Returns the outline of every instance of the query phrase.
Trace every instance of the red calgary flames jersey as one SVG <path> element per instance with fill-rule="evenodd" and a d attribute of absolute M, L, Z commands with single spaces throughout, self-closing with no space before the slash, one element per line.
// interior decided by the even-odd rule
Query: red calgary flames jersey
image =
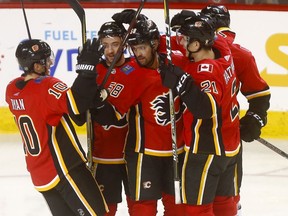
<path fill-rule="evenodd" d="M 121 164 L 125 163 L 124 158 L 124 149 L 128 127 L 128 126 L 125 114 L 122 119 L 116 124 L 105 125 L 101 125 L 96 122 L 93 123 L 94 127 L 94 136 L 93 157 L 93 161 L 98 163 L 109 164 Z M 100 84 L 104 78 L 107 72 L 108 68 L 104 61 L 97 65 L 97 73 L 98 71 L 97 83 Z M 114 73 L 115 69 L 113 69 L 104 86 L 106 88 L 110 90 L 109 87 L 113 85 L 114 76 L 118 76 L 116 75 L 120 73 Z M 111 96 L 107 99 L 110 100 Z M 110 93 L 111 95 L 111 90 Z"/>
<path fill-rule="evenodd" d="M 242 94 L 246 96 L 248 100 L 254 98 L 262 96 L 269 95 L 270 93 L 269 88 L 266 82 L 261 77 L 254 57 L 251 52 L 247 49 L 238 44 L 234 44 L 235 34 L 228 28 L 220 28 L 217 32 L 218 38 L 220 41 L 223 37 L 227 41 L 232 54 L 237 78 L 242 85 L 238 84 L 238 85 Z"/>
<path fill-rule="evenodd" d="M 59 178 L 68 175 L 68 171 L 73 167 L 86 161 L 83 150 L 80 144 L 68 115 L 68 101 L 72 107 L 74 103 L 72 94 L 66 84 L 53 77 L 41 77 L 24 82 L 24 78 L 20 77 L 10 82 L 7 87 L 6 92 L 6 101 L 9 105 L 9 109 L 13 114 L 17 125 L 20 131 L 22 137 L 26 159 L 27 168 L 30 173 L 34 185 L 37 190 L 42 191 L 48 190 L 55 186 L 59 182 Z"/>
<path fill-rule="evenodd" d="M 239 108 L 236 96 L 237 94 L 237 82 L 233 64 L 232 56 L 227 44 L 224 40 L 216 42 L 214 47 L 218 49 L 221 54 L 221 58 L 213 59 L 204 59 L 198 62 L 190 62 L 186 60 L 186 64 L 181 67 L 192 76 L 194 82 L 201 90 L 209 95 L 213 115 L 204 119 L 193 115 L 190 111 L 186 110 L 184 114 L 184 133 L 186 146 L 194 153 L 206 153 L 220 155 L 232 156 L 238 153 L 240 145 L 239 114 Z"/>
<path fill-rule="evenodd" d="M 189 61 L 187 57 L 185 56 L 186 52 L 181 45 L 177 44 L 175 36 L 171 38 L 171 46 L 173 50 L 180 51 L 183 55 L 175 54 L 174 52 L 172 60 L 175 64 L 191 75 L 196 85 L 204 92 L 210 95 L 211 107 L 213 111 L 213 116 L 203 119 L 193 115 L 188 109 L 185 110 L 183 118 L 184 124 L 184 140 L 187 149 L 191 148 L 192 153 L 201 153 L 231 156 L 235 155 L 239 152 L 240 144 L 239 115 L 239 105 L 236 97 L 238 89 L 237 86 L 238 85 L 234 68 L 232 55 L 227 43 L 225 40 L 216 40 L 214 46 L 221 53 L 221 58 L 215 59 L 207 59 L 197 62 Z M 165 44 L 164 37 L 161 37 L 161 45 L 160 50 L 165 53 Z M 203 107 L 199 109 L 206 109 Z"/>
<path fill-rule="evenodd" d="M 172 140 L 170 123 L 169 102 L 169 89 L 162 86 L 161 77 L 157 70 L 150 69 L 139 66 L 136 61 L 132 60 L 122 66 L 113 70 L 111 75 L 109 87 L 110 91 L 110 101 L 122 115 L 127 113 L 128 125 L 128 131 L 125 150 L 128 151 L 145 152 L 145 154 L 160 156 L 172 156 Z M 179 97 L 174 98 L 175 103 L 177 144 L 180 152 L 183 148 L 183 142 L 182 131 L 183 127 L 182 116 L 183 108 L 181 105 Z"/>

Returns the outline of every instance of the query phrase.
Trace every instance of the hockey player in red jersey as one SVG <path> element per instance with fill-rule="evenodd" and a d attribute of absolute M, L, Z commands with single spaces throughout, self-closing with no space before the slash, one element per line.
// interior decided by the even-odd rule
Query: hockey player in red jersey
<path fill-rule="evenodd" d="M 152 216 L 157 214 L 157 201 L 162 198 L 164 206 L 165 215 L 177 215 L 182 216 L 180 205 L 175 205 L 173 173 L 172 141 L 170 124 L 168 88 L 162 86 L 161 78 L 157 70 L 159 63 L 159 56 L 157 52 L 160 34 L 156 25 L 150 20 L 140 19 L 133 30 L 133 34 L 129 34 L 128 43 L 135 56 L 136 60 L 128 62 L 122 66 L 115 68 L 114 73 L 119 75 L 113 77 L 113 84 L 110 88 L 110 96 L 109 101 L 114 107 L 105 104 L 102 109 L 99 109 L 97 118 L 104 118 L 100 111 L 115 110 L 117 117 L 127 113 L 128 125 L 129 128 L 126 141 L 125 152 L 125 159 L 127 163 L 130 198 L 134 201 L 129 215 L 136 216 Z M 179 169 L 181 169 L 183 154 L 183 137 L 181 136 L 183 126 L 182 117 L 183 107 L 181 107 L 179 97 L 175 97 L 176 126 L 177 130 L 177 139 L 179 158 Z M 117 23 L 130 23 L 131 19 L 124 19 L 125 14 L 121 13 L 112 17 Z M 114 116 L 106 115 L 104 121 Z"/>
<path fill-rule="evenodd" d="M 262 79 L 258 70 L 254 57 L 250 51 L 238 44 L 234 43 L 236 33 L 230 29 L 230 14 L 227 8 L 223 5 L 209 5 L 201 10 L 201 13 L 209 16 L 215 20 L 217 36 L 223 38 L 228 42 L 233 58 L 238 83 L 237 87 L 247 99 L 249 106 L 245 116 L 240 119 L 240 131 L 241 139 L 246 142 L 250 142 L 258 138 L 261 133 L 261 128 L 265 126 L 267 122 L 267 110 L 269 109 L 270 93 L 268 84 Z M 238 204 L 238 215 L 241 215 L 240 194 L 239 196 L 243 173 L 242 170 L 242 148 L 238 158 L 238 163 L 237 167 L 238 171 L 237 180 L 238 188 L 237 188 L 235 200 Z"/>
<path fill-rule="evenodd" d="M 182 197 L 185 208 L 185 215 L 214 216 L 229 216 L 236 215 L 237 209 L 233 198 L 234 194 L 234 174 L 237 155 L 240 149 L 240 138 L 236 82 L 237 82 L 230 50 L 224 40 L 214 44 L 214 32 L 213 23 L 205 20 L 198 16 L 193 16 L 186 20 L 178 30 L 177 37 L 179 42 L 187 52 L 185 53 L 189 60 L 182 64 L 181 68 L 173 65 L 166 66 L 164 65 L 160 68 L 163 84 L 169 88 L 176 89 L 178 94 L 187 107 L 184 113 L 183 119 L 184 123 L 184 136 L 186 147 L 186 153 L 182 173 Z"/>
<path fill-rule="evenodd" d="M 105 214 L 108 216 L 115 216 L 117 209 L 117 203 L 122 203 L 122 183 L 124 187 L 129 211 L 131 202 L 129 198 L 127 173 L 124 155 L 124 148 L 128 126 L 125 114 L 122 119 L 115 124 L 110 124 L 102 125 L 96 122 L 98 120 L 93 121 L 94 129 L 93 163 L 93 173 L 101 189 L 109 208 L 109 213 Z M 109 21 L 104 23 L 98 32 L 98 37 L 104 49 L 104 57 L 96 67 L 98 74 L 97 81 L 99 85 L 101 84 L 121 44 L 126 31 L 122 24 L 118 24 L 113 21 Z M 115 87 L 114 77 L 119 74 L 112 72 L 104 86 L 112 94 Z M 130 60 L 130 58 L 125 59 L 124 52 L 125 46 L 119 59 L 115 64 L 115 68 L 121 68 L 124 64 Z"/>
<path fill-rule="evenodd" d="M 232 53 L 233 57 L 238 80 L 240 81 L 239 87 L 241 92 L 247 99 L 249 106 L 245 116 L 240 120 L 241 124 L 241 139 L 247 142 L 251 142 L 259 137 L 261 133 L 261 128 L 266 125 L 267 121 L 267 110 L 269 109 L 270 93 L 268 84 L 261 77 L 255 61 L 255 59 L 251 52 L 246 48 L 238 44 L 234 43 L 236 33 L 230 29 L 230 14 L 228 10 L 225 6 L 221 5 L 209 5 L 201 10 L 201 13 L 208 15 L 215 19 L 216 25 L 216 29 L 217 35 L 223 37 L 228 43 Z"/>
<path fill-rule="evenodd" d="M 98 63 L 101 54 L 98 50 L 100 44 L 94 39 L 92 43 L 88 39 L 77 58 L 78 62 L 76 71 L 78 74 L 71 88 L 57 78 L 49 76 L 50 67 L 53 63 L 53 56 L 50 47 L 46 42 L 36 39 L 21 41 L 16 50 L 16 57 L 20 66 L 24 72 L 21 76 L 13 80 L 7 85 L 6 92 L 6 100 L 13 115 L 22 137 L 27 168 L 30 173 L 35 189 L 39 191 L 44 197 L 49 207 L 52 214 L 56 216 L 71 215 L 104 215 L 108 210 L 105 201 L 95 180 L 86 166 L 86 161 L 85 154 L 77 137 L 69 115 L 74 119 L 93 105 L 92 101 L 96 98 L 99 93 L 95 84 L 96 74 L 94 65 Z"/>

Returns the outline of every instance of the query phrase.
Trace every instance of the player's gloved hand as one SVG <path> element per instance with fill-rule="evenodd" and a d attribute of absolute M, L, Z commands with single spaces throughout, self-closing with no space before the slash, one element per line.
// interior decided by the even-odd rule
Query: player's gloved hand
<path fill-rule="evenodd" d="M 196 16 L 196 14 L 192 11 L 187 10 L 183 10 L 179 13 L 175 14 L 171 20 L 171 30 L 174 31 L 175 31 L 181 27 L 184 23 L 187 18 Z"/>
<path fill-rule="evenodd" d="M 135 17 L 136 13 L 136 11 L 132 9 L 126 9 L 121 12 L 117 13 L 115 13 L 112 17 L 112 18 L 115 22 L 120 23 L 130 24 L 134 17 Z M 144 19 L 148 19 L 145 15 L 141 14 L 139 14 L 137 19 L 140 20 Z"/>
<path fill-rule="evenodd" d="M 177 66 L 171 64 L 167 65 L 163 63 L 164 64 L 160 64 L 159 71 L 161 76 L 162 82 L 163 85 L 171 89 L 176 89 L 176 90 L 179 95 L 183 95 L 184 94 L 186 89 L 189 88 L 193 80 L 192 79 L 190 75 Z"/>
<path fill-rule="evenodd" d="M 266 122 L 265 118 L 260 117 L 259 115 L 253 112 L 249 111 L 248 111 L 245 116 L 240 119 L 240 136 L 243 141 L 247 142 L 251 142 L 259 137 L 261 133 L 261 129 L 265 124 Z"/>
<path fill-rule="evenodd" d="M 92 108 L 94 108 L 99 109 L 103 107 L 109 95 L 109 91 L 106 89 L 105 88 L 101 89 L 98 88 L 95 95 L 92 105 L 91 109 Z"/>
<path fill-rule="evenodd" d="M 85 77 L 91 78 L 96 77 L 97 73 L 96 72 L 96 66 L 99 62 L 103 53 L 103 48 L 101 45 L 100 41 L 95 38 L 93 38 L 93 40 L 88 39 L 83 46 L 83 47 L 78 49 L 77 63 L 76 68 L 76 72 L 80 74 Z"/>

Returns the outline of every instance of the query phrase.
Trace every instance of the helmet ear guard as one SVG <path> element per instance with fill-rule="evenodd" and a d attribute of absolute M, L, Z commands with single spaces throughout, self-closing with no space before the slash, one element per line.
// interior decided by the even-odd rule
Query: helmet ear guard
<path fill-rule="evenodd" d="M 152 48 L 153 47 L 156 45 L 154 40 L 150 42 Z"/>
<path fill-rule="evenodd" d="M 151 40 L 150 43 L 150 45 L 154 50 L 155 48 L 155 52 L 158 48 L 159 46 L 159 40 L 153 39 L 155 40 Z"/>
<path fill-rule="evenodd" d="M 18 61 L 18 63 L 21 68 L 24 72 L 24 73 L 28 73 L 33 71 L 33 67 L 35 63 L 40 63 L 38 64 L 46 65 L 47 58 L 51 56 L 51 49 L 49 45 L 45 42 L 41 40 L 37 39 L 28 39 L 30 40 L 25 40 L 19 43 L 19 44 L 16 50 L 15 55 Z"/>

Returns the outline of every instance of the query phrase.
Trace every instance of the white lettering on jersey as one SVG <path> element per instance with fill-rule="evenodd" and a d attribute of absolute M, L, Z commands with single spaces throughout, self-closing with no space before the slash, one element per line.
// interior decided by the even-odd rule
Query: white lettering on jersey
<path fill-rule="evenodd" d="M 13 111 L 14 110 L 25 110 L 24 100 L 22 99 L 11 99 L 11 103 Z"/>
<path fill-rule="evenodd" d="M 232 76 L 233 78 L 234 73 L 234 69 L 233 66 L 234 65 L 230 66 L 227 68 L 226 69 L 224 72 L 223 76 L 224 76 L 225 83 L 228 84 L 229 81 Z"/>

